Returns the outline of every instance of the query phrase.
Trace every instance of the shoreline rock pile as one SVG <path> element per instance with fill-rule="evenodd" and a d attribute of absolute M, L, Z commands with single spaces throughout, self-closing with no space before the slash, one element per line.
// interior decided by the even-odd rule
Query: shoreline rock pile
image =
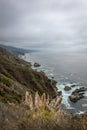
<path fill-rule="evenodd" d="M 69 97 L 70 101 L 75 102 L 76 102 L 82 98 L 84 97 L 84 91 L 86 91 L 87 89 L 85 87 L 81 87 L 81 88 L 74 90 Z"/>

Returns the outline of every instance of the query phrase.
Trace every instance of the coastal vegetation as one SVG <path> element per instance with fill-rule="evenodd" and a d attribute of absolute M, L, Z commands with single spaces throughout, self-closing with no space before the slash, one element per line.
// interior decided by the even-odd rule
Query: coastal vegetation
<path fill-rule="evenodd" d="M 27 103 L 26 101 L 26 97 L 23 103 L 17 105 L 13 103 L 12 103 L 7 104 L 0 102 L 0 130 L 87 130 L 87 113 L 86 113 L 82 115 L 69 115 L 60 110 L 60 109 L 58 106 L 58 109 L 57 110 L 51 106 L 52 109 L 47 109 L 46 106 L 48 105 L 44 104 L 48 102 L 48 100 L 44 98 L 43 99 L 42 97 L 44 97 L 44 93 L 42 96 L 41 98 L 39 96 L 38 93 L 36 93 L 34 98 L 35 98 L 34 102 L 35 102 L 33 109 L 29 103 L 32 102 L 31 98 L 31 94 L 30 95 L 25 95 L 25 97 L 28 96 L 29 96 L 30 100 L 29 98 Z M 42 99 L 43 102 L 44 100 L 43 105 L 40 105 L 41 101 L 41 100 Z M 56 102 L 60 104 L 57 105 L 60 106 L 61 102 L 61 99 L 60 102 Z M 56 103 L 53 99 L 54 104 Z M 40 100 L 35 100 L 39 98 Z M 25 94 L 29 94 L 28 92 Z"/>

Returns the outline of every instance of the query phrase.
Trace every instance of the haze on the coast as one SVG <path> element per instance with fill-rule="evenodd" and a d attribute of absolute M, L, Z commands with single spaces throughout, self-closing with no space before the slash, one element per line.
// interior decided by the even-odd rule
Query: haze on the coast
<path fill-rule="evenodd" d="M 0 0 L 0 43 L 3 44 L 17 46 L 21 47 L 48 48 L 53 48 L 57 50 L 66 51 L 87 51 L 87 0 L 37 0 Z"/>

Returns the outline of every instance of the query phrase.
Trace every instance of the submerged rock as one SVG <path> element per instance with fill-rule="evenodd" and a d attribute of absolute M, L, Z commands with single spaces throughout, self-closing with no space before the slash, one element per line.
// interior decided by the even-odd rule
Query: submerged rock
<path fill-rule="evenodd" d="M 71 87 L 67 86 L 66 87 L 65 85 L 64 90 L 67 91 L 71 90 Z"/>

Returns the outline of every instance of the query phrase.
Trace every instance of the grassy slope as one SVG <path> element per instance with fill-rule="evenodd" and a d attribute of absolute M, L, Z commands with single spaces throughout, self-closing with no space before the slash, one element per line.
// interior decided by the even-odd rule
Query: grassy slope
<path fill-rule="evenodd" d="M 47 78 L 43 72 L 37 72 L 31 68 L 31 64 L 20 59 L 9 52 L 2 48 L 0 48 L 0 100 L 4 102 L 10 101 L 11 102 L 21 102 L 22 98 L 25 93 L 26 90 L 28 90 L 32 93 L 38 91 L 40 95 L 41 94 L 44 92 L 47 93 L 52 96 L 53 95 L 55 94 L 55 86 L 53 85 L 51 85 L 51 81 Z"/>

